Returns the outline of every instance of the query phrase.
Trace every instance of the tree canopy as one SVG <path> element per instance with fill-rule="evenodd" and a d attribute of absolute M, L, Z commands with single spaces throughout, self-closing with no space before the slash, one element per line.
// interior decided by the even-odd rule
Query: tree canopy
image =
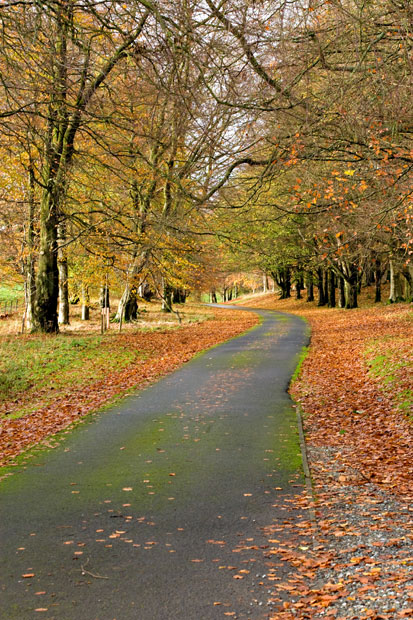
<path fill-rule="evenodd" d="M 0 262 L 3 277 L 14 272 L 26 281 L 27 322 L 36 330 L 55 333 L 68 318 L 68 285 L 87 301 L 89 289 L 113 283 L 123 292 L 116 318 L 128 318 L 139 295 L 150 289 L 163 298 L 166 311 L 171 309 L 173 290 L 211 290 L 242 282 L 239 272 L 270 274 L 284 296 L 318 285 L 321 304 L 334 305 L 337 286 L 341 305 L 355 308 L 361 279 L 375 283 L 379 301 L 382 277 L 391 274 L 391 301 L 413 297 L 412 243 L 412 41 L 413 9 L 409 0 L 242 0 L 113 1 L 109 0 L 0 1 L 2 44 L 0 55 L 0 125 L 2 162 L 0 182 L 2 252 Z"/>

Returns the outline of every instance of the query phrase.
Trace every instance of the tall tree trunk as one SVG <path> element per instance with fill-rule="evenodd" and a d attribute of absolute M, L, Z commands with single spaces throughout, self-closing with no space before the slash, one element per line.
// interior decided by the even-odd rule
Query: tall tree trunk
<path fill-rule="evenodd" d="M 126 322 L 136 321 L 138 317 L 138 303 L 136 291 L 134 287 L 129 290 L 128 298 L 125 304 L 124 310 L 123 319 Z"/>
<path fill-rule="evenodd" d="M 81 320 L 86 321 L 90 319 L 90 307 L 89 305 L 90 301 L 88 287 L 84 285 L 82 285 L 81 292 Z"/>
<path fill-rule="evenodd" d="M 404 297 L 405 300 L 411 302 L 413 301 L 413 268 L 410 266 L 403 267 L 402 274 L 405 278 Z"/>
<path fill-rule="evenodd" d="M 163 284 L 163 289 L 162 310 L 163 312 L 168 313 L 172 312 L 172 299 L 173 289 L 168 283 L 164 281 Z"/>
<path fill-rule="evenodd" d="M 358 267 L 356 263 L 346 264 L 346 274 L 347 276 L 345 280 L 345 309 L 353 309 L 358 307 Z"/>
<path fill-rule="evenodd" d="M 298 277 L 296 281 L 296 299 L 302 299 L 301 290 L 302 292 L 302 282 L 301 277 Z"/>
<path fill-rule="evenodd" d="M 290 298 L 291 296 L 291 272 L 289 267 L 285 267 L 285 298 Z"/>
<path fill-rule="evenodd" d="M 100 293 L 100 304 L 101 308 L 110 308 L 110 292 L 108 284 L 104 284 L 101 288 Z"/>
<path fill-rule="evenodd" d="M 375 263 L 374 275 L 375 287 L 375 303 L 377 303 L 381 302 L 381 283 L 382 277 L 381 262 L 379 258 L 376 258 Z"/>
<path fill-rule="evenodd" d="M 30 164 L 29 173 L 29 196 L 28 215 L 26 240 L 27 244 L 27 255 L 25 267 L 25 317 L 26 329 L 31 330 L 33 326 L 33 318 L 36 295 L 34 252 L 35 240 L 34 224 L 35 210 L 35 184 L 33 167 Z"/>
<path fill-rule="evenodd" d="M 186 302 L 187 292 L 186 290 L 179 288 L 175 288 L 173 289 L 172 302 L 174 304 L 183 304 Z"/>
<path fill-rule="evenodd" d="M 264 294 L 267 293 L 268 289 L 268 279 L 267 274 L 264 273 L 263 276 L 263 292 Z"/>
<path fill-rule="evenodd" d="M 57 259 L 57 205 L 53 195 L 50 191 L 45 191 L 42 198 L 40 209 L 40 239 L 39 256 L 36 283 L 36 297 L 34 319 L 33 324 L 34 330 L 38 330 L 46 333 L 58 333 L 58 319 L 57 310 L 59 287 L 59 279 Z"/>
<path fill-rule="evenodd" d="M 138 315 L 138 300 L 137 291 L 134 286 L 131 287 L 128 282 L 125 286 L 123 293 L 119 301 L 117 311 L 114 320 L 118 322 L 128 322 L 136 320 Z"/>
<path fill-rule="evenodd" d="M 313 276 L 312 272 L 307 273 L 306 283 L 307 293 L 307 297 L 306 301 L 309 302 L 313 302 L 314 300 L 314 287 Z"/>
<path fill-rule="evenodd" d="M 59 325 L 69 325 L 69 298 L 68 275 L 68 265 L 66 253 L 64 247 L 66 237 L 64 224 L 60 223 L 58 227 L 58 262 L 59 284 L 59 310 L 58 319 Z"/>
<path fill-rule="evenodd" d="M 400 276 L 400 272 L 394 260 L 390 259 L 389 263 L 390 269 L 390 290 L 389 301 L 394 304 L 403 300 L 401 280 Z"/>
<path fill-rule="evenodd" d="M 326 305 L 326 295 L 324 285 L 324 271 L 320 266 L 317 270 L 317 274 L 318 298 L 318 306 L 320 307 Z"/>
<path fill-rule="evenodd" d="M 346 303 L 345 290 L 345 282 L 344 278 L 340 275 L 338 278 L 339 290 L 339 307 L 341 308 L 345 308 Z"/>
<path fill-rule="evenodd" d="M 59 212 L 65 196 L 67 185 L 67 170 L 73 154 L 73 141 L 76 130 L 69 142 L 66 133 L 68 126 L 67 89 L 67 35 L 73 8 L 67 3 L 60 3 L 56 8 L 56 28 L 55 53 L 52 58 L 51 85 L 51 95 L 48 113 L 48 136 L 45 151 L 45 159 L 42 171 L 43 190 L 40 208 L 40 252 L 37 272 L 34 329 L 48 333 L 58 333 L 58 316 L 57 309 L 59 290 L 58 249 L 58 236 Z"/>
<path fill-rule="evenodd" d="M 289 266 L 278 269 L 276 272 L 272 272 L 271 275 L 278 286 L 281 290 L 280 299 L 285 299 L 291 297 L 291 274 Z"/>
<path fill-rule="evenodd" d="M 328 276 L 328 305 L 331 309 L 332 308 L 336 307 L 335 284 L 335 275 L 333 270 L 331 267 L 327 270 Z"/>

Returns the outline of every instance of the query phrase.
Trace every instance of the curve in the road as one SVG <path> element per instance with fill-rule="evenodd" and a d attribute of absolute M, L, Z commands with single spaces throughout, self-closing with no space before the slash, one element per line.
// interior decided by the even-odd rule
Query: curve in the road
<path fill-rule="evenodd" d="M 64 620 L 206 620 L 218 618 L 268 618 L 268 584 L 264 575 L 270 570 L 282 577 L 283 567 L 271 567 L 265 527 L 280 525 L 278 536 L 284 537 L 285 499 L 301 490 L 301 462 L 294 410 L 286 390 L 299 353 L 307 341 L 306 324 L 297 317 L 270 311 L 258 311 L 263 321 L 258 327 L 202 354 L 177 371 L 71 432 L 58 448 L 35 456 L 25 469 L 4 480 L 0 486 L 0 617 L 5 620 L 41 618 Z"/>

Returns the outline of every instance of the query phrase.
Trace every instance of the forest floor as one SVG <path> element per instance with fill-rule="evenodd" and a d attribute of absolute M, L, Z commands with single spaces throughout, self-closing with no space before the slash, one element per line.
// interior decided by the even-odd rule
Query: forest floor
<path fill-rule="evenodd" d="M 273 309 L 300 315 L 311 324 L 311 346 L 290 391 L 302 411 L 308 456 L 314 492 L 300 501 L 309 514 L 307 522 L 290 523 L 291 537 L 289 545 L 270 546 L 270 566 L 276 560 L 289 561 L 295 568 L 287 582 L 272 581 L 273 603 L 279 603 L 278 611 L 268 617 L 274 620 L 321 618 L 352 620 L 413 618 L 413 362 L 413 309 L 411 304 L 373 305 L 365 292 L 359 309 L 351 310 L 317 308 L 316 304 L 291 299 L 280 301 L 272 294 L 241 302 L 243 306 Z M 282 602 L 280 594 L 290 593 L 290 600 Z"/>
<path fill-rule="evenodd" d="M 13 463 L 18 455 L 25 453 L 31 446 L 50 445 L 51 437 L 82 418 L 134 390 L 142 388 L 177 368 L 196 354 L 243 332 L 260 321 L 254 313 L 215 309 L 189 304 L 179 308 L 182 323 L 178 324 L 177 316 L 163 314 L 158 303 L 143 305 L 137 322 L 125 325 L 120 334 L 118 324 L 111 324 L 111 329 L 100 335 L 100 319 L 97 311 L 91 322 L 82 322 L 74 313 L 70 326 L 64 327 L 58 336 L 18 334 L 19 319 L 12 316 L 1 321 L 0 328 L 0 466 Z"/>

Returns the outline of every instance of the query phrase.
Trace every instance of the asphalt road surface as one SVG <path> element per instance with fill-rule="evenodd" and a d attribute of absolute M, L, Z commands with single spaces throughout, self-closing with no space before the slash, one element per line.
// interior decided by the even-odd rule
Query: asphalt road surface
<path fill-rule="evenodd" d="M 207 351 L 157 383 L 94 417 L 65 435 L 58 447 L 40 452 L 22 469 L 0 482 L 0 617 L 5 620 L 51 619 L 68 620 L 204 620 L 224 618 L 269 618 L 272 609 L 268 606 L 270 583 L 266 581 L 270 563 L 267 526 L 277 527 L 280 539 L 286 535 L 282 524 L 295 517 L 286 511 L 286 499 L 301 491 L 302 471 L 295 412 L 286 390 L 300 352 L 307 340 L 305 323 L 297 317 L 270 311 L 258 311 L 263 323 L 245 334 Z M 275 576 L 283 577 L 283 566 L 274 566 Z"/>

